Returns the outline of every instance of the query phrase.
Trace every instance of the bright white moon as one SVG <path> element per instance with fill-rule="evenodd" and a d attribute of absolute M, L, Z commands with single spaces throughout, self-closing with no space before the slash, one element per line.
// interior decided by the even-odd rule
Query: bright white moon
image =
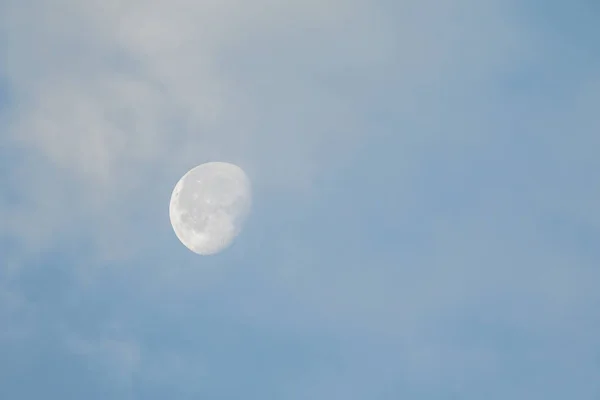
<path fill-rule="evenodd" d="M 216 254 L 229 246 L 240 232 L 245 219 L 250 210 L 251 202 L 251 187 L 249 179 L 243 170 L 236 165 L 224 162 L 209 162 L 198 166 L 192 169 L 181 178 L 174 189 L 171 197 L 169 211 L 171 223 L 177 237 L 190 250 L 198 254 L 205 255 Z"/>

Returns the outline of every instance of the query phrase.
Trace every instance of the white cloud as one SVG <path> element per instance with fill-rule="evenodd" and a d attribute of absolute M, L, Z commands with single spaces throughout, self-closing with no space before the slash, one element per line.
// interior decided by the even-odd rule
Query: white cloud
<path fill-rule="evenodd" d="M 402 89 L 408 92 L 391 96 L 390 101 L 409 105 L 419 85 L 436 85 L 450 76 L 446 69 L 466 66 L 470 72 L 487 70 L 482 65 L 504 63 L 504 57 L 521 46 L 511 30 L 497 25 L 493 9 L 473 8 L 470 1 L 462 2 L 472 13 L 463 25 L 454 22 L 459 9 L 439 2 L 421 3 L 406 2 L 397 10 L 399 21 L 386 15 L 385 8 L 361 2 L 252 2 L 226 1 L 80 2 L 64 0 L 52 3 L 12 2 L 5 6 L 4 21 L 9 33 L 7 76 L 15 90 L 12 139 L 51 162 L 59 180 L 75 178 L 84 186 L 72 189 L 77 196 L 84 189 L 90 198 L 124 196 L 126 191 L 165 176 L 154 176 L 162 171 L 169 179 L 202 160 L 222 157 L 241 163 L 262 180 L 275 187 L 304 187 L 324 168 L 351 150 L 373 133 L 361 131 L 365 104 L 356 103 L 353 86 Z M 471 34 L 479 27 L 490 48 Z M 327 82 L 341 76 L 337 88 L 329 88 Z M 34 169 L 29 171 L 32 180 L 39 172 Z M 45 192 L 29 196 L 56 196 Z M 238 62 L 245 70 L 235 69 Z"/>
<path fill-rule="evenodd" d="M 284 187 L 288 190 L 309 183 L 321 165 L 327 162 L 341 145 L 351 140 L 348 118 L 353 110 L 347 107 L 341 97 L 325 93 L 307 79 L 305 68 L 298 70 L 300 80 L 286 89 L 257 86 L 253 92 L 251 76 L 237 77 L 227 73 L 234 67 L 224 65 L 228 49 L 248 40 L 257 48 L 290 29 L 286 20 L 298 25 L 290 31 L 302 36 L 291 40 L 290 46 L 299 45 L 306 33 L 312 42 L 336 35 L 336 21 L 360 19 L 360 7 L 352 3 L 325 5 L 317 2 L 259 3 L 235 2 L 88 2 L 62 1 L 52 3 L 10 2 L 3 8 L 3 24 L 8 33 L 6 77 L 14 90 L 9 118 L 11 125 L 3 140 L 13 146 L 26 149 L 31 158 L 15 163 L 14 191 L 29 201 L 10 211 L 13 222 L 3 228 L 38 247 L 51 238 L 51 232 L 68 231 L 79 223 L 72 219 L 88 219 L 89 215 L 100 215 L 118 220 L 140 204 L 126 206 L 139 190 L 149 191 L 158 184 L 170 185 L 189 167 L 210 159 L 220 158 L 237 162 L 270 187 Z M 267 69 L 256 77 L 260 80 L 273 76 L 274 85 L 283 85 L 292 76 L 282 77 L 270 60 L 251 58 Z M 304 48 L 302 57 L 313 57 L 311 50 Z M 329 142 L 329 150 L 323 154 L 320 147 Z M 237 78 L 246 80 L 238 86 Z M 307 59 L 308 64 L 319 61 Z"/>

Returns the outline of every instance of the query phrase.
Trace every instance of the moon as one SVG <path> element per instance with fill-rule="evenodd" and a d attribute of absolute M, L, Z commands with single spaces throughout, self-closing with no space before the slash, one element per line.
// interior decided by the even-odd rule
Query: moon
<path fill-rule="evenodd" d="M 251 185 L 248 177 L 242 169 L 236 165 L 225 162 L 208 162 L 195 167 L 189 171 L 178 181 L 171 195 L 169 210 L 170 221 L 177 238 L 192 252 L 202 255 L 210 255 L 218 253 L 230 246 L 235 238 L 240 232 L 251 207 Z"/>

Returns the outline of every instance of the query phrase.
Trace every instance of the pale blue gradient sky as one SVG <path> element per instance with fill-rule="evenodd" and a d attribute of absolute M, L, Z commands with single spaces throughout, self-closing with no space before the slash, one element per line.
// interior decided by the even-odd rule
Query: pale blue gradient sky
<path fill-rule="evenodd" d="M 303 400 L 492 399 L 597 400 L 600 396 L 600 113 L 600 7 L 589 1 L 360 1 L 148 1 L 0 0 L 3 57 L 0 97 L 0 399 L 254 399 Z M 175 182 L 192 166 L 215 159 L 234 162 L 246 169 L 254 184 L 254 209 L 236 244 L 216 257 L 199 257 L 179 244 L 168 222 L 168 201 Z"/>

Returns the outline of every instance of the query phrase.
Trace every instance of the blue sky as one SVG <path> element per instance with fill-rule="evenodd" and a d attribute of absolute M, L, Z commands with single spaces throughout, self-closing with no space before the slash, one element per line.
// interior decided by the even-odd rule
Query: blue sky
<path fill-rule="evenodd" d="M 590 1 L 337 1 L 143 1 L 5 0 L 0 3 L 3 58 L 0 93 L 0 399 L 314 399 L 598 399 L 600 395 L 600 178 L 600 112 L 599 7 Z M 168 201 L 175 183 L 190 167 L 213 160 L 234 162 L 246 170 L 253 182 L 254 207 L 243 232 L 230 249 L 212 258 L 194 255 L 178 242 L 168 221 Z"/>

